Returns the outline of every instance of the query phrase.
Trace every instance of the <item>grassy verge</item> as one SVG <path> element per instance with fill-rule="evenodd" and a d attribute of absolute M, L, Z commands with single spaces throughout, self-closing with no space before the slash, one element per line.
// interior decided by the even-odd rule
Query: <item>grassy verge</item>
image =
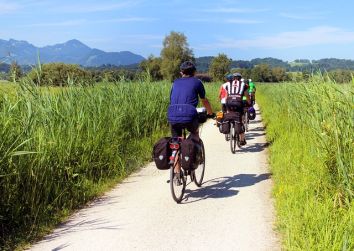
<path fill-rule="evenodd" d="M 257 86 L 257 101 L 260 105 L 267 132 L 267 140 L 271 142 L 270 153 L 270 162 L 275 183 L 274 193 L 278 217 L 278 226 L 283 236 L 283 247 L 287 250 L 354 250 L 354 178 L 353 105 L 354 83 L 347 85 L 338 85 L 317 80 L 309 84 L 270 84 Z"/>
<path fill-rule="evenodd" d="M 53 226 L 61 221 L 73 211 L 107 190 L 138 167 L 150 160 L 152 145 L 158 138 L 170 134 L 167 126 L 166 113 L 169 100 L 170 83 L 125 83 L 111 84 L 103 83 L 95 87 L 37 88 L 24 79 L 19 88 L 9 84 L 0 86 L 0 179 L 0 249 L 9 250 L 24 245 L 48 232 Z M 212 103 L 217 104 L 215 91 L 219 86 L 208 84 L 206 88 Z"/>

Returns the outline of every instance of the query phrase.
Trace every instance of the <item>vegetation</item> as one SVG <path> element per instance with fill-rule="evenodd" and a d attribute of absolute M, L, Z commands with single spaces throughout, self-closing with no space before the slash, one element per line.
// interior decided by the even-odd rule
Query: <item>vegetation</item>
<path fill-rule="evenodd" d="M 166 36 L 163 42 L 163 48 L 161 51 L 161 73 L 165 80 L 171 81 L 179 77 L 180 77 L 180 70 L 179 68 L 182 62 L 189 60 L 194 61 L 194 56 L 192 51 L 189 47 L 186 36 L 182 33 L 172 31 L 168 36 Z"/>
<path fill-rule="evenodd" d="M 11 66 L 10 67 L 10 81 L 15 82 L 17 81 L 22 77 L 23 73 L 21 68 L 16 62 L 12 62 Z"/>
<path fill-rule="evenodd" d="M 77 65 L 66 64 L 62 63 L 50 63 L 48 64 L 44 64 L 39 66 L 39 68 L 34 68 L 28 75 L 31 80 L 37 85 L 42 86 L 40 85 L 61 86 L 67 86 L 72 84 L 89 85 L 93 85 L 93 79 L 91 73 L 81 68 Z"/>
<path fill-rule="evenodd" d="M 225 77 L 226 74 L 230 72 L 230 65 L 232 60 L 228 58 L 226 54 L 218 54 L 218 56 L 212 59 L 209 69 L 209 73 L 213 80 L 216 81 L 223 81 Z"/>
<path fill-rule="evenodd" d="M 140 67 L 143 71 L 143 72 L 147 73 L 150 78 L 155 81 L 162 80 L 163 78 L 161 70 L 162 63 L 162 59 L 158 57 L 155 57 L 151 55 L 152 56 L 149 56 L 147 60 L 145 60 L 140 63 Z"/>
<path fill-rule="evenodd" d="M 25 79 L 16 91 L 16 95 L 10 98 L 7 92 L 0 92 L 0 209 L 0 246 L 4 249 L 12 249 L 14 244 L 22 240 L 30 240 L 47 227 L 58 222 L 62 216 L 90 200 L 114 181 L 127 175 L 144 161 L 149 160 L 152 144 L 162 132 L 166 125 L 166 114 L 170 85 L 162 83 L 157 85 L 148 83 L 121 83 L 114 85 L 103 84 L 96 87 L 72 87 L 57 89 L 45 89 L 37 87 Z"/>
<path fill-rule="evenodd" d="M 353 133 L 354 129 L 353 110 L 354 79 L 350 85 L 337 85 L 322 78 L 311 78 L 308 84 L 289 84 L 257 85 L 257 100 L 261 106 L 262 114 L 266 127 L 268 140 L 271 144 L 270 151 L 270 161 L 275 185 L 274 192 L 278 217 L 278 225 L 283 235 L 283 241 L 286 250 L 354 250 L 354 162 Z"/>

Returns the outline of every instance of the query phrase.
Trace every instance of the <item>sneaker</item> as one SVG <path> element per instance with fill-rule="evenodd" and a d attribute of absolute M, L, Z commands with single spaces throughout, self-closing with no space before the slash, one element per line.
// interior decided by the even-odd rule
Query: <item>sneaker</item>
<path fill-rule="evenodd" d="M 247 144 L 246 140 L 242 141 L 240 141 L 240 145 L 243 146 Z"/>

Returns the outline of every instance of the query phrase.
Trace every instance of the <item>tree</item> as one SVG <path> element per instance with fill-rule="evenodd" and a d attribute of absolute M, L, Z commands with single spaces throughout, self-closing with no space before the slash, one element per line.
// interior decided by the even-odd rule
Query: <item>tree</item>
<path fill-rule="evenodd" d="M 218 54 L 218 56 L 212 59 L 209 70 L 209 73 L 214 80 L 222 81 L 223 80 L 225 75 L 230 71 L 230 67 L 232 60 L 228 58 L 226 54 Z"/>
<path fill-rule="evenodd" d="M 15 82 L 21 78 L 23 74 L 22 71 L 21 67 L 17 64 L 18 63 L 14 61 L 14 63 L 13 61 L 10 67 L 10 80 L 13 82 Z"/>
<path fill-rule="evenodd" d="M 182 62 L 189 60 L 194 61 L 194 56 L 192 50 L 188 46 L 187 40 L 186 36 L 182 33 L 171 31 L 170 35 L 166 36 L 163 42 L 163 48 L 161 51 L 161 72 L 164 78 L 171 81 L 178 77 L 180 72 L 179 67 Z"/>
<path fill-rule="evenodd" d="M 91 73 L 81 68 L 77 65 L 60 63 L 51 63 L 47 64 L 43 64 L 39 69 L 36 68 L 27 74 L 31 80 L 38 85 L 67 86 L 72 84 L 81 85 L 92 85 L 94 81 Z"/>
<path fill-rule="evenodd" d="M 162 59 L 159 57 L 155 57 L 152 55 L 150 55 L 147 59 L 141 62 L 139 66 L 143 72 L 147 73 L 151 78 L 151 80 L 157 81 L 155 80 L 161 80 L 163 77 L 161 73 L 161 71 Z"/>

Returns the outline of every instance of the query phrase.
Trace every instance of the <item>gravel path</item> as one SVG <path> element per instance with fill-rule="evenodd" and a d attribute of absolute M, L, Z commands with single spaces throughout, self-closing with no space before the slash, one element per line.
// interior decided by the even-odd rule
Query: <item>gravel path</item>
<path fill-rule="evenodd" d="M 185 198 L 181 204 L 176 204 L 171 197 L 168 181 L 169 171 L 158 171 L 152 163 L 129 177 L 121 184 L 85 209 L 81 210 L 43 240 L 33 246 L 30 250 L 165 250 L 280 250 L 279 240 L 274 230 L 274 211 L 271 196 L 271 188 L 272 184 L 267 164 L 267 153 L 264 129 L 260 120 L 259 110 L 257 117 L 251 124 L 247 137 L 248 144 L 235 154 L 231 154 L 229 143 L 224 140 L 224 135 L 219 133 L 212 120 L 203 125 L 201 136 L 204 142 L 206 151 L 206 170 L 203 187 L 198 188 L 192 183 L 187 185 Z"/>

